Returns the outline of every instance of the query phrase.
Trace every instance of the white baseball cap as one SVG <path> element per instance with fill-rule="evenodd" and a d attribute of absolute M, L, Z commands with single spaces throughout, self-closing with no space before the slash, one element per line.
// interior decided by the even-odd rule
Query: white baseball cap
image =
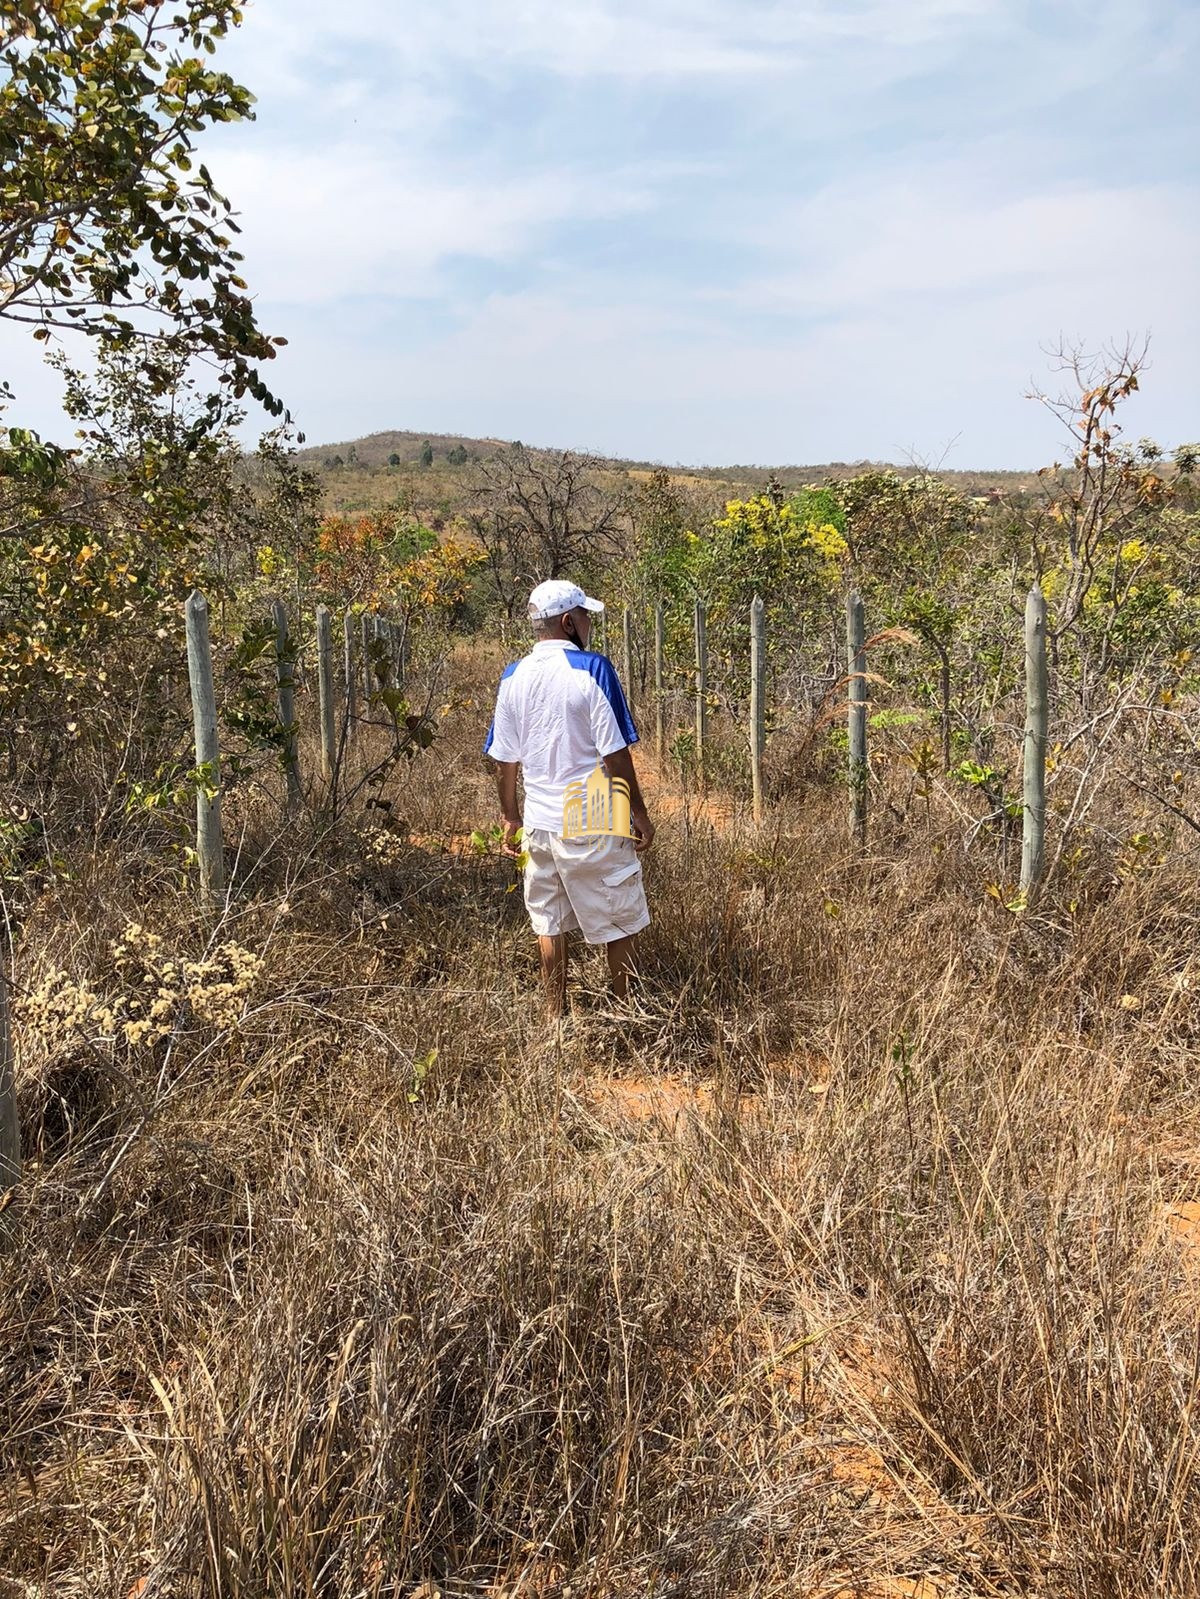
<path fill-rule="evenodd" d="M 535 587 L 530 596 L 528 604 L 528 616 L 531 621 L 547 619 L 565 614 L 573 609 L 581 608 L 590 612 L 602 612 L 605 608 L 603 602 L 590 597 L 579 586 L 564 580 L 548 580 Z"/>

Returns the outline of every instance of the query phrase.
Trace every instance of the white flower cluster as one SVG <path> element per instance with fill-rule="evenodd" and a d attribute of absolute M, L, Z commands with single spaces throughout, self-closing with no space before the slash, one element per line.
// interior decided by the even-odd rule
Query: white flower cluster
<path fill-rule="evenodd" d="M 384 829 L 379 829 L 366 835 L 363 841 L 363 852 L 367 859 L 384 866 L 399 865 L 412 857 L 412 847 L 407 837 L 395 831 Z"/>
<path fill-rule="evenodd" d="M 109 1035 L 115 1032 L 119 1024 L 116 1012 L 89 987 L 58 968 L 50 968 L 31 992 L 14 996 L 14 1014 L 17 1020 L 46 1039 L 77 1039 L 80 1034 L 89 1037 L 97 1033 Z"/>
<path fill-rule="evenodd" d="M 19 1000 L 16 1010 L 21 1021 L 39 1032 L 46 1041 L 69 1041 L 81 1034 L 121 1040 L 132 1046 L 153 1045 L 170 1034 L 187 1013 L 195 1023 L 218 1030 L 233 1027 L 243 1014 L 263 969 L 263 958 L 230 940 L 202 959 L 187 960 L 170 953 L 161 935 L 131 922 L 111 948 L 117 981 L 115 994 L 106 998 L 58 967 L 48 970 L 35 990 Z"/>

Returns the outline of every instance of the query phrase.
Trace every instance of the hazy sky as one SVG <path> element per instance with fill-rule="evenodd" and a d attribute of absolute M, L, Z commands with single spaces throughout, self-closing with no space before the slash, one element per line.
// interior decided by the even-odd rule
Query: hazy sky
<path fill-rule="evenodd" d="M 1151 368 L 1125 427 L 1173 443 L 1200 436 L 1200 5 L 1188 0 L 616 0 L 450 0 L 399 7 L 384 0 L 258 0 L 217 60 L 258 94 L 258 120 L 207 139 L 213 175 L 242 212 L 248 276 L 266 329 L 291 341 L 268 376 L 313 443 L 395 427 L 491 435 L 683 462 L 942 459 L 949 465 L 1038 465 L 1059 449 L 1052 421 L 1023 395 L 1033 377 L 1049 381 L 1042 344 L 1151 334 Z M 62 432 L 26 336 L 4 332 L 0 358 L 23 399 L 11 416 Z"/>

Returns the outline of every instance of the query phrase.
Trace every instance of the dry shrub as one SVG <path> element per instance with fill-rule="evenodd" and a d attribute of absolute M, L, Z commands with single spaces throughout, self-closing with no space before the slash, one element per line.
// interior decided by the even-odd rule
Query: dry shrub
<path fill-rule="evenodd" d="M 95 997 L 81 1026 L 21 1021 L 21 1088 L 34 1159 L 11 1221 L 0 1301 L 0 1567 L 20 1595 L 384 1597 L 432 1583 L 445 1595 L 884 1595 L 899 1576 L 936 1594 L 1183 1595 L 1197 1591 L 1195 1259 L 1167 1226 L 1167 1206 L 1196 1192 L 1193 990 L 1199 897 L 1191 871 L 1165 866 L 1017 916 L 983 891 L 995 864 L 962 852 L 949 815 L 853 854 L 837 794 L 779 802 L 766 829 L 663 805 L 639 1007 L 621 1017 L 603 1003 L 594 959 L 577 967 L 574 1031 L 559 1045 L 537 1023 L 532 952 L 508 866 L 461 850 L 461 836 L 491 813 L 474 704 L 447 713 L 439 746 L 388 783 L 389 822 L 282 827 L 273 792 L 235 804 L 240 898 L 214 933 L 166 873 L 151 874 L 153 840 L 100 846 L 26 909 L 16 980 L 29 993 L 51 973 Z M 194 972 L 232 944 L 254 971 L 224 1010 L 180 991 L 151 1030 L 129 1032 L 130 1000 L 169 959 Z M 675 1111 L 632 1118 L 607 1089 L 648 1079 L 673 1088 Z M 136 970 L 112 952 L 132 921 L 163 941 Z"/>

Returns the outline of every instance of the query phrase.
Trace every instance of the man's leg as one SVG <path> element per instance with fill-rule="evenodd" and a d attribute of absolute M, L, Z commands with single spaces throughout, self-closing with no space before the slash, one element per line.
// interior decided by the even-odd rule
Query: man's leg
<path fill-rule="evenodd" d="M 633 951 L 636 935 L 629 935 L 609 942 L 606 947 L 612 993 L 615 999 L 624 1000 L 628 994 L 630 979 L 636 979 L 636 967 L 633 957 Z"/>
<path fill-rule="evenodd" d="M 538 940 L 543 988 L 548 1016 L 552 1019 L 562 1017 L 566 1011 L 568 963 L 568 945 L 566 932 L 553 935 L 539 935 Z"/>

